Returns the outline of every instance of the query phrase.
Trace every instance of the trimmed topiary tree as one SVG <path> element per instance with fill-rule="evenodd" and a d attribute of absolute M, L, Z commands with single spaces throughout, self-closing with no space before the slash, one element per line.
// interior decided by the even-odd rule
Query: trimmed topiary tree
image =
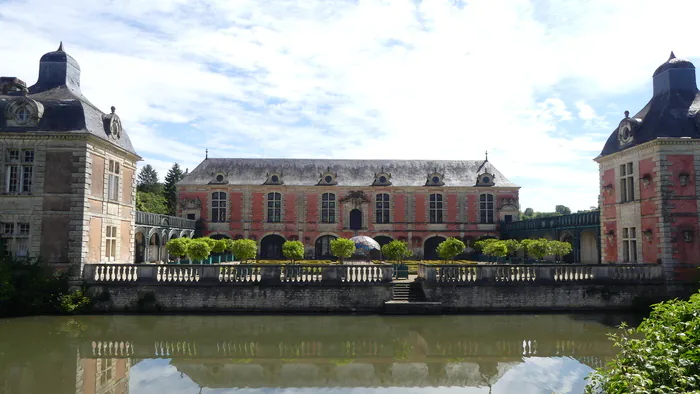
<path fill-rule="evenodd" d="M 255 241 L 248 239 L 239 239 L 233 241 L 232 252 L 236 258 L 240 260 L 241 262 L 246 263 L 247 261 L 255 258 L 257 254 L 257 244 Z"/>
<path fill-rule="evenodd" d="M 205 242 L 209 245 L 210 249 L 213 249 L 215 246 L 216 242 L 217 241 L 209 237 L 201 237 L 196 239 Z"/>
<path fill-rule="evenodd" d="M 523 248 L 523 245 L 517 240 L 513 239 L 510 239 L 502 241 L 505 245 L 507 249 L 507 256 L 511 256 L 512 257 Z"/>
<path fill-rule="evenodd" d="M 573 248 L 571 244 L 567 242 L 559 241 L 549 241 L 550 253 L 551 254 L 558 256 L 561 258 L 571 253 Z"/>
<path fill-rule="evenodd" d="M 526 250 L 529 256 L 533 256 L 537 260 L 542 260 L 546 256 L 552 254 L 551 251 L 549 240 L 543 238 L 535 240 L 526 240 L 529 242 L 522 241 L 526 246 Z"/>
<path fill-rule="evenodd" d="M 479 252 L 485 254 L 484 252 L 484 248 L 490 243 L 498 241 L 497 239 L 493 238 L 489 238 L 485 239 L 479 240 L 474 243 L 474 249 Z"/>
<path fill-rule="evenodd" d="M 499 241 L 491 242 L 487 243 L 483 249 L 483 253 L 487 255 L 499 258 L 507 257 L 508 253 L 508 247 L 505 241 L 497 240 Z"/>
<path fill-rule="evenodd" d="M 460 254 L 464 251 L 466 247 L 464 243 L 460 240 L 456 238 L 450 237 L 444 241 L 439 244 L 436 249 L 438 254 L 442 259 L 449 260 L 453 260 L 456 256 Z"/>
<path fill-rule="evenodd" d="M 214 245 L 212 248 L 212 252 L 215 253 L 222 253 L 226 251 L 227 245 L 226 239 L 219 239 L 221 240 L 216 240 L 214 241 Z"/>
<path fill-rule="evenodd" d="M 175 257 L 179 260 L 183 257 L 187 256 L 187 245 L 192 241 L 188 238 L 182 237 L 184 238 L 178 238 L 170 239 L 166 244 L 166 249 L 169 254 Z"/>
<path fill-rule="evenodd" d="M 194 239 L 187 244 L 187 256 L 192 260 L 204 260 L 208 258 L 211 252 L 211 248 L 208 243 L 200 239 Z"/>
<path fill-rule="evenodd" d="M 304 258 L 304 246 L 302 242 L 298 241 L 284 241 L 282 248 L 282 252 L 284 256 L 292 261 L 293 264 L 296 260 L 300 260 Z"/>
<path fill-rule="evenodd" d="M 395 240 L 386 244 L 381 247 L 381 251 L 383 255 L 391 260 L 401 263 L 405 257 L 410 257 L 413 253 L 408 247 L 407 242 Z"/>
<path fill-rule="evenodd" d="M 354 242 L 349 239 L 343 238 L 337 238 L 330 241 L 331 254 L 337 257 L 342 264 L 344 259 L 352 256 L 356 249 Z"/>

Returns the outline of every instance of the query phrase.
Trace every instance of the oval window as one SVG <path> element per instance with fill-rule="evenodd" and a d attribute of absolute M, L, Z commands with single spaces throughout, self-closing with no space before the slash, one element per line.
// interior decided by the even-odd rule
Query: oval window
<path fill-rule="evenodd" d="M 380 176 L 379 178 L 379 182 L 383 184 L 387 182 L 387 178 L 384 176 Z"/>
<path fill-rule="evenodd" d="M 329 175 L 326 175 L 324 179 L 326 183 L 331 183 L 333 181 L 333 177 Z"/>
<path fill-rule="evenodd" d="M 433 184 L 437 184 L 440 183 L 440 178 L 436 176 L 435 175 L 432 179 Z"/>
<path fill-rule="evenodd" d="M 490 183 L 490 178 L 488 177 L 483 177 L 482 180 L 482 182 L 486 184 Z"/>
<path fill-rule="evenodd" d="M 274 183 L 278 183 L 279 181 L 279 177 L 277 175 L 273 175 L 271 178 L 271 181 Z"/>
<path fill-rule="evenodd" d="M 218 182 L 222 182 L 224 180 L 224 176 L 220 174 L 216 176 L 216 181 Z"/>

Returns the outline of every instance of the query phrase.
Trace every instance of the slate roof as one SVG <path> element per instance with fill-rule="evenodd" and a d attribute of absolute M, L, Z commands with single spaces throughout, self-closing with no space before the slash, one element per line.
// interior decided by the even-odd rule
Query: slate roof
<path fill-rule="evenodd" d="M 425 186 L 428 175 L 435 172 L 444 174 L 443 181 L 446 187 L 455 186 L 475 186 L 477 176 L 486 172 L 494 174 L 494 187 L 518 187 L 497 170 L 490 162 L 482 160 L 449 161 L 431 160 L 343 160 L 321 159 L 267 159 L 245 158 L 207 158 L 177 184 L 181 186 L 194 185 L 206 185 L 214 182 L 217 173 L 225 176 L 224 183 L 235 185 L 262 185 L 267 179 L 267 173 L 281 172 L 284 185 L 292 185 L 313 186 L 318 184 L 321 174 L 329 170 L 337 175 L 337 186 L 351 186 L 356 187 L 371 186 L 375 178 L 375 173 L 385 172 L 391 175 L 391 186 Z"/>
<path fill-rule="evenodd" d="M 116 145 L 133 154 L 137 154 L 126 132 L 122 130 L 119 139 L 110 138 L 105 129 L 103 118 L 106 114 L 93 105 L 81 92 L 79 83 L 80 69 L 76 61 L 64 52 L 61 44 L 59 50 L 45 54 L 40 60 L 40 73 L 37 83 L 29 88 L 26 97 L 41 103 L 44 107 L 44 112 L 38 124 L 33 127 L 8 127 L 4 114 L 6 108 L 12 100 L 24 95 L 18 92 L 5 95 L 0 94 L 0 133 L 35 133 L 52 132 L 76 134 L 90 134 Z"/>
<path fill-rule="evenodd" d="M 609 137 L 599 157 L 610 155 L 653 140 L 659 138 L 687 138 L 700 139 L 700 121 L 697 114 L 700 109 L 700 92 L 697 88 L 695 80 L 695 68 L 691 62 L 676 58 L 672 52 L 669 60 L 657 68 L 653 76 L 654 94 L 650 101 L 637 113 L 629 118 L 635 126 L 632 133 L 633 138 L 631 142 L 621 145 L 618 138 L 619 125 Z"/>

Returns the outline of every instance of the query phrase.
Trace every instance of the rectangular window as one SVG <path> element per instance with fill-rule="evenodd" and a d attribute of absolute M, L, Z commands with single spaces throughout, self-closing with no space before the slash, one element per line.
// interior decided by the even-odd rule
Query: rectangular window
<path fill-rule="evenodd" d="M 628 163 L 620 165 L 620 181 L 621 201 L 622 203 L 634 201 L 635 197 L 634 192 L 634 178 L 633 163 Z"/>
<path fill-rule="evenodd" d="M 226 193 L 222 192 L 213 192 L 212 195 L 212 211 L 211 222 L 226 222 L 227 202 L 227 197 Z"/>
<path fill-rule="evenodd" d="M 389 194 L 383 193 L 376 196 L 376 223 L 384 224 L 385 223 L 390 223 L 390 198 Z"/>
<path fill-rule="evenodd" d="M 108 199 L 112 201 L 118 201 L 119 197 L 119 191 L 120 169 L 120 163 L 113 160 L 109 160 L 108 177 Z"/>
<path fill-rule="evenodd" d="M 429 217 L 430 223 L 443 223 L 443 196 L 440 194 L 431 194 L 429 201 Z"/>
<path fill-rule="evenodd" d="M 30 150 L 8 149 L 6 153 L 5 180 L 5 193 L 11 194 L 32 193 L 34 154 L 34 150 Z"/>
<path fill-rule="evenodd" d="M 106 257 L 108 261 L 114 261 L 116 258 L 116 250 L 117 234 L 117 230 L 116 226 L 106 226 Z"/>
<path fill-rule="evenodd" d="M 505 215 L 504 221 L 506 222 L 504 223 L 511 223 L 513 220 L 512 221 L 513 217 L 512 215 Z"/>
<path fill-rule="evenodd" d="M 195 220 L 195 216 L 197 215 L 194 214 L 187 214 L 187 219 L 191 220 Z"/>
<path fill-rule="evenodd" d="M 631 227 L 627 228 L 623 228 L 622 236 L 623 244 L 623 261 L 628 262 L 637 262 L 637 250 L 636 231 L 636 227 Z"/>
<path fill-rule="evenodd" d="M 281 222 L 281 193 L 268 193 L 267 198 L 268 199 L 267 204 L 267 222 L 277 223 Z"/>
<path fill-rule="evenodd" d="M 494 224 L 494 196 L 491 194 L 481 194 L 479 199 L 480 203 L 479 210 L 480 208 L 480 224 Z"/>
<path fill-rule="evenodd" d="M 321 223 L 335 223 L 335 215 L 336 207 L 335 194 L 331 193 L 322 193 L 321 218 Z"/>
<path fill-rule="evenodd" d="M 8 256 L 24 257 L 28 256 L 30 227 L 29 223 L 21 223 L 8 222 L 0 224 L 0 237 L 2 237 L 3 255 Z"/>

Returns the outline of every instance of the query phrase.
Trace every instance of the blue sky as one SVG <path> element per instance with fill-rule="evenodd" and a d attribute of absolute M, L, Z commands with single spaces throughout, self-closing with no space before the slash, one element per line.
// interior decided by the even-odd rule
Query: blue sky
<path fill-rule="evenodd" d="M 209 149 L 210 157 L 292 157 L 400 159 L 481 159 L 488 149 L 490 161 L 512 181 L 521 186 L 521 206 L 550 212 L 559 203 L 577 210 L 597 205 L 598 185 L 597 166 L 593 160 L 626 110 L 636 113 L 650 97 L 652 72 L 674 50 L 677 56 L 697 62 L 700 57 L 695 26 L 700 4 L 697 0 L 638 1 L 572 0 L 527 1 L 307 0 L 166 0 L 97 2 L 85 0 L 0 0 L 0 75 L 19 77 L 31 85 L 36 81 L 39 57 L 64 42 L 64 48 L 81 64 L 83 93 L 104 112 L 114 105 L 139 153 L 163 175 L 174 161 L 193 169 Z"/>

